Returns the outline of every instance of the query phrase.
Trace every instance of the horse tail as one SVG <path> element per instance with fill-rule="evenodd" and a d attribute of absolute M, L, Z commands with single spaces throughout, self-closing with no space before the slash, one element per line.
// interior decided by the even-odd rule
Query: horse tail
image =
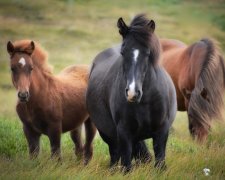
<path fill-rule="evenodd" d="M 210 39 L 203 39 L 196 43 L 204 43 L 204 47 L 206 48 L 206 52 L 204 56 L 204 60 L 202 62 L 200 70 L 197 81 L 195 83 L 195 87 L 193 91 L 190 99 L 188 113 L 196 119 L 196 123 L 204 129 L 207 134 L 213 120 L 223 120 L 223 113 L 224 106 L 223 97 L 225 85 L 225 69 L 224 60 L 220 52 L 220 50 L 215 41 Z"/>

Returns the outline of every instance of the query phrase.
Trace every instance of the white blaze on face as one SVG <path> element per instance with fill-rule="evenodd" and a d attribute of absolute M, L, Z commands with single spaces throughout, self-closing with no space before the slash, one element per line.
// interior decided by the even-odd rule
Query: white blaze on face
<path fill-rule="evenodd" d="M 132 82 L 129 86 L 128 93 L 127 92 L 128 98 L 130 101 L 135 95 L 135 83 L 134 78 Z"/>
<path fill-rule="evenodd" d="M 128 99 L 131 100 L 135 95 L 135 79 L 133 74 L 133 80 L 129 86 L 128 92 L 127 96 L 128 94 Z M 136 64 L 138 58 L 139 52 L 138 48 L 137 50 L 136 48 L 133 52 L 133 58 L 135 59 L 133 59 Z"/>
<path fill-rule="evenodd" d="M 25 66 L 26 62 L 24 58 L 22 58 L 24 57 L 20 58 L 19 62 L 22 66 L 23 68 Z"/>
<path fill-rule="evenodd" d="M 137 62 L 137 59 L 139 54 L 139 50 L 137 49 L 136 48 L 133 52 L 134 56 L 134 61 Z"/>

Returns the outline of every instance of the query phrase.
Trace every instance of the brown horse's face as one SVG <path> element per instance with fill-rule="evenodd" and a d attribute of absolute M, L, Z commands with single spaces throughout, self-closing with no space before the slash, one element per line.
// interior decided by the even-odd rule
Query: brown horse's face
<path fill-rule="evenodd" d="M 208 132 L 210 128 L 208 127 L 204 127 L 196 122 L 197 121 L 193 121 L 192 117 L 189 116 L 189 130 L 193 139 L 199 141 L 197 142 L 202 143 L 206 141 L 208 134 Z"/>
<path fill-rule="evenodd" d="M 30 96 L 29 91 L 30 86 L 31 82 L 31 76 L 33 68 L 33 64 L 32 62 L 31 55 L 34 49 L 34 44 L 32 41 L 31 43 L 24 51 L 16 50 L 11 42 L 8 42 L 7 49 L 10 56 L 10 62 L 12 81 L 14 86 L 17 90 L 18 94 L 17 93 L 20 102 L 28 102 Z"/>
<path fill-rule="evenodd" d="M 187 111 L 188 115 L 189 127 L 189 131 L 192 137 L 197 140 L 197 141 L 201 143 L 205 141 L 208 135 L 209 127 L 205 127 L 201 124 L 199 122 L 196 115 L 196 110 L 191 107 L 193 106 L 189 106 L 189 105 L 193 91 L 191 90 L 184 89 L 183 88 L 182 93 L 184 97 L 185 107 Z M 208 98 L 207 91 L 205 88 L 203 88 L 199 95 L 200 96 L 207 101 L 210 102 Z"/>

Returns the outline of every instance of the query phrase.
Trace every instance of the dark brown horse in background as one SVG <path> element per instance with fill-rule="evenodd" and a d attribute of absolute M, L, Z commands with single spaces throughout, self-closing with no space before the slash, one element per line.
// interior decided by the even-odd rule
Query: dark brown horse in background
<path fill-rule="evenodd" d="M 60 148 L 60 141 L 61 133 L 71 131 L 71 137 L 75 145 L 75 153 L 78 157 L 82 157 L 84 154 L 84 162 L 86 165 L 93 155 L 92 142 L 96 132 L 96 129 L 91 122 L 86 108 L 85 97 L 89 71 L 87 66 L 71 66 L 62 71 L 59 75 L 55 76 L 53 75 L 50 67 L 47 62 L 47 53 L 38 44 L 28 40 L 22 40 L 14 43 L 8 42 L 7 49 L 10 56 L 10 63 L 12 74 L 12 81 L 18 93 L 18 101 L 16 109 L 19 116 L 23 124 L 23 128 L 29 147 L 29 152 L 31 157 L 37 156 L 39 152 L 39 142 L 41 134 L 47 135 L 50 141 L 52 156 L 61 157 Z M 85 124 L 86 140 L 84 147 L 81 140 L 81 127 L 83 123 Z"/>
<path fill-rule="evenodd" d="M 163 50 L 163 58 L 162 64 L 172 78 L 176 88 L 178 108 L 179 111 L 187 111 L 188 115 L 189 123 L 189 130 L 191 134 L 194 138 L 196 137 L 199 142 L 203 142 L 207 138 L 211 125 L 212 119 L 222 119 L 222 110 L 224 110 L 223 98 L 224 86 L 224 78 L 225 70 L 224 61 L 222 56 L 219 51 L 219 49 L 215 42 L 209 39 L 203 39 L 189 46 L 188 46 L 181 42 L 176 40 L 162 39 L 161 43 Z"/>

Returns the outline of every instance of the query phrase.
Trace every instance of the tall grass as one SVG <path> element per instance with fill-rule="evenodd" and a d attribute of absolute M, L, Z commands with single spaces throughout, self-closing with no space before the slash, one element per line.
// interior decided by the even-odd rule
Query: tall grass
<path fill-rule="evenodd" d="M 187 43 L 191 43 L 205 37 L 211 37 L 216 39 L 220 42 L 223 52 L 225 52 L 225 23 L 224 19 L 225 13 L 225 4 L 223 0 L 210 1 L 208 0 L 193 1 L 171 0 L 132 0 L 126 1 L 116 0 L 112 1 L 104 0 L 41 0 L 37 1 L 21 0 L 1 0 L 0 3 L 0 179 L 122 179 L 203 179 L 207 178 L 203 172 L 204 167 L 211 170 L 209 177 L 211 179 L 225 179 L 225 124 L 218 124 L 214 126 L 206 144 L 201 146 L 192 141 L 189 135 L 186 113 L 178 113 L 174 125 L 174 129 L 170 134 L 167 146 L 167 153 L 166 160 L 168 168 L 165 172 L 160 172 L 153 168 L 154 162 L 136 167 L 135 164 L 132 172 L 124 176 L 120 172 L 118 167 L 115 171 L 108 169 L 109 159 L 108 147 L 98 136 L 94 142 L 94 154 L 93 159 L 86 168 L 76 158 L 73 151 L 73 144 L 68 134 L 62 135 L 62 155 L 63 159 L 61 163 L 55 161 L 50 159 L 50 150 L 48 138 L 44 136 L 41 139 L 41 152 L 39 158 L 33 161 L 29 160 L 27 147 L 25 138 L 22 131 L 22 125 L 15 112 L 16 96 L 16 92 L 12 86 L 10 78 L 9 63 L 9 59 L 6 50 L 6 44 L 8 40 L 27 39 L 35 40 L 42 44 L 49 53 L 49 60 L 55 69 L 55 73 L 59 72 L 62 68 L 72 64 L 90 64 L 92 60 L 98 52 L 105 48 L 109 47 L 120 42 L 121 38 L 118 33 L 116 22 L 119 17 L 124 17 L 125 21 L 129 22 L 133 16 L 139 13 L 147 13 L 148 16 L 156 21 L 156 31 L 159 37 L 164 37 L 182 40 Z M 147 143 L 153 155 L 152 141 L 148 139 Z"/>
<path fill-rule="evenodd" d="M 0 133 L 1 141 L 3 137 L 3 143 L 0 144 L 0 179 L 29 179 L 33 178 L 48 179 L 114 179 L 121 179 L 125 178 L 134 179 L 202 179 L 206 178 L 203 172 L 203 168 L 209 168 L 211 171 L 209 177 L 213 179 L 221 179 L 225 177 L 224 171 L 225 133 L 224 128 L 218 126 L 214 128 L 206 145 L 202 146 L 198 145 L 190 139 L 186 126 L 186 119 L 179 119 L 185 114 L 181 113 L 178 113 L 177 118 L 174 124 L 174 130 L 170 136 L 167 146 L 167 155 L 166 160 L 168 168 L 165 172 L 160 172 L 154 169 L 154 162 L 136 167 L 135 164 L 132 172 L 125 176 L 124 177 L 117 167 L 114 171 L 108 169 L 109 159 L 108 147 L 100 138 L 96 138 L 94 142 L 94 155 L 92 160 L 88 166 L 84 167 L 76 158 L 73 151 L 73 145 L 68 134 L 62 135 L 62 154 L 63 160 L 59 163 L 56 161 L 50 159 L 50 149 L 48 140 L 45 136 L 41 138 L 41 153 L 38 159 L 34 160 L 29 160 L 25 140 L 22 131 L 21 126 L 18 121 L 8 122 L 5 120 L 1 120 Z M 152 146 L 152 140 L 147 141 L 151 153 L 153 153 Z"/>

